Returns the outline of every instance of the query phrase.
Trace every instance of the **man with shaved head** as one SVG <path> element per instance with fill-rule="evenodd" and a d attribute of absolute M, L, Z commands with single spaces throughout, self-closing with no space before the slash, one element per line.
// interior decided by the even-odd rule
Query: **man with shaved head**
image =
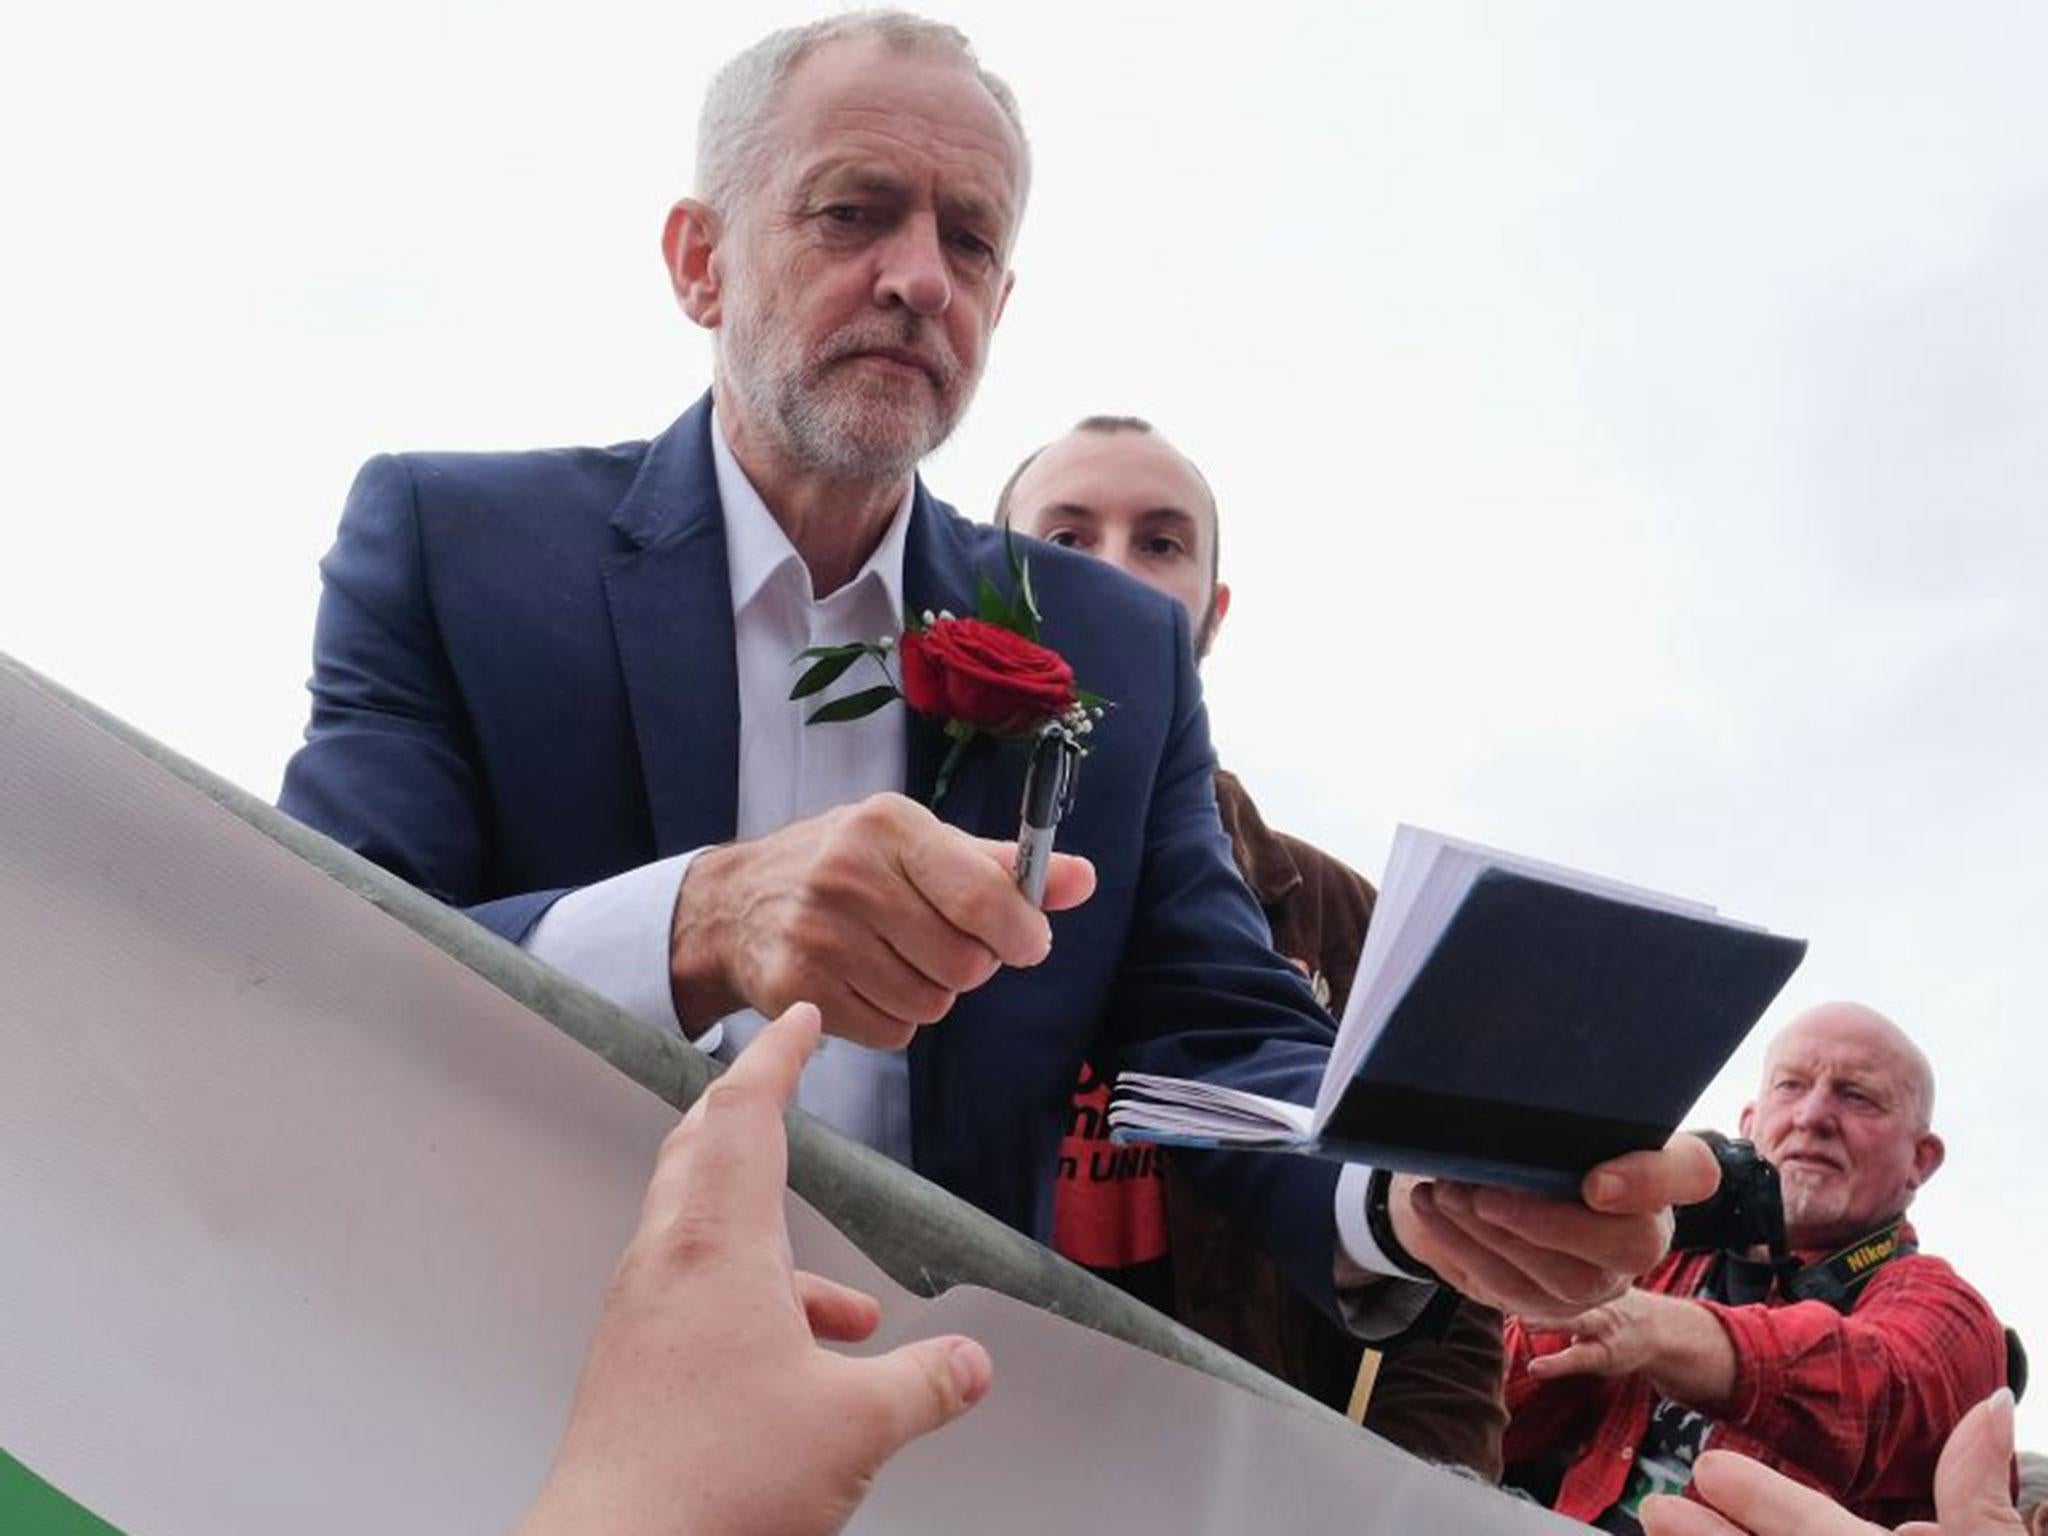
<path fill-rule="evenodd" d="M 1904 1212 L 1915 1191 L 1939 1168 L 1946 1152 L 1931 1127 L 1935 1083 L 1926 1057 L 1896 1025 L 1874 1010 L 1856 1003 L 1831 1003 L 1802 1015 L 1771 1041 L 1760 1098 L 1745 1108 L 1740 1129 L 1779 1170 L 1789 1239 L 1799 1248 L 1831 1248 L 1846 1244 Z"/>
<path fill-rule="evenodd" d="M 1945 1146 L 1933 1129 L 1934 1079 L 1925 1055 L 1895 1023 L 1863 1004 L 1834 1001 L 1798 1016 L 1770 1042 L 1758 1096 L 1741 1112 L 1740 1131 L 1779 1172 L 1787 1257 L 1765 1249 L 1674 1254 L 1625 1295 L 1555 1330 L 1508 1323 L 1509 1479 L 1600 1530 L 1639 1532 L 1636 1510 L 1645 1496 L 1683 1491 L 1705 1446 L 1740 1451 L 1834 1497 L 1856 1514 L 1885 1526 L 1934 1517 L 1933 1476 L 1940 1449 L 1964 1413 L 2007 1381 L 2002 1329 L 1985 1301 L 1942 1260 L 1921 1252 L 1905 1214 L 1919 1188 L 1942 1166 Z"/>

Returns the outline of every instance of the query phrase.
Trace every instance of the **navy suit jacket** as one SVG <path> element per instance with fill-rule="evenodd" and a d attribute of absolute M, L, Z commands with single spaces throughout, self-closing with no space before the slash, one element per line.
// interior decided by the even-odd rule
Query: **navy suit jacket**
<path fill-rule="evenodd" d="M 323 570 L 309 728 L 284 777 L 282 808 L 516 942 L 560 894 L 659 858 L 734 838 L 739 706 L 723 517 L 714 479 L 708 397 L 651 443 L 531 453 L 379 457 L 359 474 Z M 1033 578 L 1049 643 L 1114 707 L 1096 730 L 1060 847 L 1093 859 L 1099 889 L 1082 908 L 1055 916 L 1052 957 L 1032 970 L 1003 970 L 909 1048 L 915 1168 L 922 1174 L 1041 1241 L 1048 1233 L 1057 1146 L 1082 1061 L 1211 1079 L 1302 1102 L 1313 1100 L 1334 1031 L 1297 971 L 1272 952 L 1265 920 L 1236 870 L 1214 806 L 1212 755 L 1186 620 L 1178 605 L 1090 558 L 1034 543 Z M 1197 1179 L 1309 1294 L 1332 1310 L 1334 1164 L 1286 1156 L 1186 1157 Z M 1000 532 L 962 519 L 917 485 L 903 575 L 911 609 L 972 612 L 977 568 L 1007 585 Z M 1024 754 L 985 745 L 962 765 L 938 814 L 979 836 L 1015 835 Z M 947 742 L 934 725 L 910 715 L 907 795 L 926 801 Z"/>

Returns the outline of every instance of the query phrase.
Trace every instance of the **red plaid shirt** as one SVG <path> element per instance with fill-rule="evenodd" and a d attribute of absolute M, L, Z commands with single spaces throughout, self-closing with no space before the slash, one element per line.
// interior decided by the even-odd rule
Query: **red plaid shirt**
<path fill-rule="evenodd" d="M 1885 1527 L 1933 1516 L 1932 1480 L 1939 1451 L 1963 1413 L 2007 1381 L 2003 1330 L 1985 1301 L 1941 1259 L 1914 1253 L 1885 1263 L 1862 1288 L 1847 1316 L 1818 1301 L 1730 1306 L 1699 1300 L 1721 1323 L 1734 1346 L 1737 1373 L 1730 1402 L 1715 1413 L 1711 1446 L 1741 1452 L 1835 1498 L 1855 1514 Z M 1527 1328 L 1510 1318 L 1506 1332 L 1507 1462 L 1511 1465 L 1569 1453 L 1569 1464 L 1554 1507 L 1568 1517 L 1591 1521 L 1620 1499 L 1644 1439 L 1658 1395 L 1644 1378 L 1565 1377 L 1539 1382 L 1526 1371 L 1529 1359 L 1565 1347 L 1568 1334 Z M 1693 1298 L 1715 1256 L 1673 1254 L 1641 1281 L 1642 1290 Z"/>

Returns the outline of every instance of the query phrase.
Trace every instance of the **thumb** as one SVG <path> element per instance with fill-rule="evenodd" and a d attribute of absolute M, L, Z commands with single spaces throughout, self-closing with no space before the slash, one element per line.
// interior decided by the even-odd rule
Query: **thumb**
<path fill-rule="evenodd" d="M 1042 906 L 1044 911 L 1060 911 L 1081 905 L 1095 892 L 1096 874 L 1092 861 L 1083 856 L 1054 851 L 1048 863 L 1046 885 Z M 1007 873 L 1016 863 L 1018 846 L 1017 842 L 975 837 L 974 842 Z"/>
<path fill-rule="evenodd" d="M 882 1408 L 873 1421 L 884 1442 L 879 1451 L 884 1461 L 908 1442 L 952 1422 L 981 1400 L 991 1384 L 994 1368 L 983 1346 L 970 1339 L 955 1335 L 915 1341 L 857 1364 Z"/>
<path fill-rule="evenodd" d="M 1669 1207 L 1697 1203 L 1713 1194 L 1719 1183 L 1719 1165 L 1709 1147 L 1697 1137 L 1683 1132 L 1674 1135 L 1663 1149 L 1625 1154 L 1595 1167 L 1587 1176 L 1582 1189 L 1583 1202 L 1594 1210 L 1610 1214 L 1649 1214 Z"/>
<path fill-rule="evenodd" d="M 1567 1346 L 1554 1352 L 1532 1357 L 1527 1366 L 1530 1376 L 1538 1379 L 1579 1374 L 1606 1375 L 1616 1373 L 1619 1363 L 1610 1331 L 1596 1314 L 1588 1314 L 1567 1325 L 1573 1332 L 1573 1338 Z"/>
<path fill-rule="evenodd" d="M 1943 1449 L 1936 1472 L 1934 1490 L 1936 1509 L 1944 1536 L 1991 1536 L 1995 1533 L 2019 1533 L 2023 1528 L 2009 1496 L 2014 1439 L 2014 1397 L 2009 1388 L 2001 1388 L 1965 1415 Z"/>
<path fill-rule="evenodd" d="M 1096 884 L 1096 874 L 1092 862 L 1083 856 L 1055 852 L 1048 867 L 1044 906 L 1046 911 L 1062 911 L 1081 905 L 1093 894 Z"/>

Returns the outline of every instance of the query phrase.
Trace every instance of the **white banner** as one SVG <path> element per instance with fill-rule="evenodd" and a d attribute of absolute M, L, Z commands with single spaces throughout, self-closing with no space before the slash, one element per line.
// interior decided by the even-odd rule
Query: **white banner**
<path fill-rule="evenodd" d="M 369 1531 L 506 1532 L 539 1485 L 564 1420 L 582 1349 L 673 1110 L 425 941 L 56 700 L 0 668 L 0 1447 L 129 1536 L 357 1536 Z M 1004 1297 L 962 1286 L 931 1302 L 904 1294 L 810 1210 L 791 1202 L 797 1260 L 883 1297 L 882 1346 L 917 1334 L 965 1331 L 989 1346 L 997 1383 L 982 1407 L 892 1463 L 854 1526 L 858 1531 L 1280 1533 L 1543 1532 L 1571 1526 L 1416 1460 L 1363 1433 L 1311 1418 Z"/>

